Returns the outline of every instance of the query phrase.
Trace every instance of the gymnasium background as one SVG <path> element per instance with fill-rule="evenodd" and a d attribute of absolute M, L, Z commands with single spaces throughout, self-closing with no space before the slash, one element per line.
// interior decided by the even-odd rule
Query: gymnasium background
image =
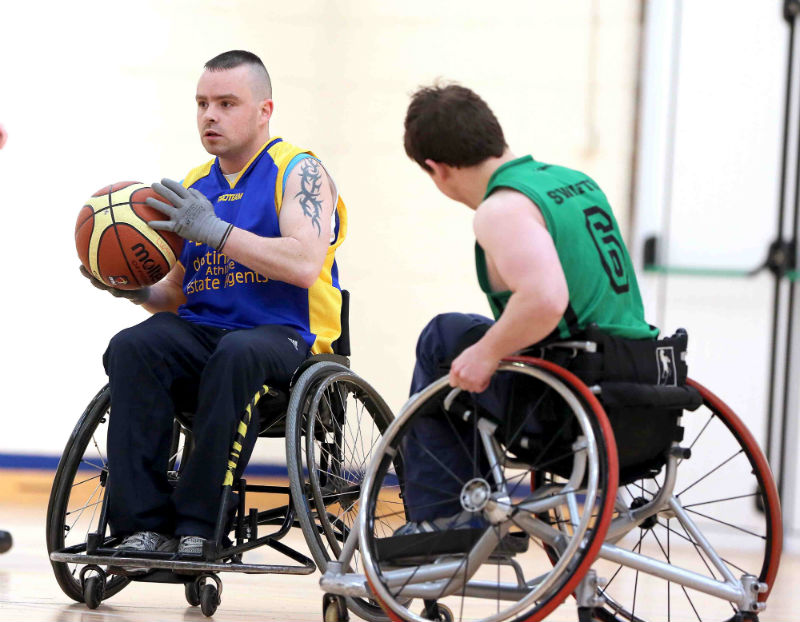
<path fill-rule="evenodd" d="M 196 132 L 194 90 L 204 62 L 222 51 L 241 47 L 261 55 L 272 76 L 275 102 L 271 133 L 316 151 L 336 179 L 350 212 L 349 238 L 338 254 L 342 281 L 351 292 L 352 365 L 398 410 L 406 397 L 416 336 L 431 316 L 444 311 L 490 312 L 474 277 L 471 212 L 443 197 L 402 150 L 402 122 L 410 93 L 440 77 L 474 88 L 496 112 L 513 153 L 582 169 L 598 181 L 610 198 L 637 265 L 650 320 L 668 333 L 685 326 L 690 334 L 690 373 L 724 397 L 763 443 L 765 433 L 773 280 L 767 272 L 749 279 L 643 273 L 644 239 L 658 235 L 660 264 L 747 270 L 762 262 L 776 231 L 788 27 L 781 18 L 781 2 L 630 0 L 405 1 L 309 0 L 300 3 L 247 0 L 85 2 L 19 3 L 0 25 L 0 118 L 10 137 L 0 156 L 4 241 L 4 358 L 0 447 L 0 517 L 8 499 L 41 503 L 62 449 L 80 413 L 105 380 L 100 358 L 112 334 L 147 317 L 145 311 L 93 289 L 79 274 L 73 238 L 74 223 L 82 201 L 101 186 L 120 180 L 155 181 L 165 176 L 178 179 L 207 158 Z M 785 512 L 788 530 L 800 531 L 800 496 L 797 491 L 798 405 L 794 400 L 786 431 L 787 447 Z M 285 462 L 281 445 L 259 445 L 253 460 L 255 471 L 274 472 Z"/>

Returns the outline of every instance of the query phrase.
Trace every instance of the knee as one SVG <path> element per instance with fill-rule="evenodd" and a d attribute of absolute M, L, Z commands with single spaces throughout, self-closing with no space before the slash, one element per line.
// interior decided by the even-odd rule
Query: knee
<path fill-rule="evenodd" d="M 443 313 L 437 315 L 429 321 L 420 334 L 417 343 L 417 349 L 433 344 L 440 344 L 444 342 L 444 336 L 448 330 L 448 327 L 462 315 L 458 313 Z"/>
<path fill-rule="evenodd" d="M 446 361 L 451 358 L 461 335 L 463 335 L 475 321 L 471 315 L 451 312 L 437 315 L 423 329 L 418 339 L 416 349 L 417 359 L 438 362 Z"/>
<path fill-rule="evenodd" d="M 156 353 L 161 351 L 163 347 L 163 341 L 160 336 L 159 327 L 152 321 L 156 316 L 140 324 L 124 329 L 112 337 L 103 356 L 103 362 L 107 372 L 110 366 L 119 361 L 131 363 L 144 356 L 146 358 L 148 353 Z"/>

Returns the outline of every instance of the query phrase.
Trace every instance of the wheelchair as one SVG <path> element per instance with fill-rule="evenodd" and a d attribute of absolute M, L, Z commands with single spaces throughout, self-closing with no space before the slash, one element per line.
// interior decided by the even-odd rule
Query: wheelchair
<path fill-rule="evenodd" d="M 254 574 L 310 574 L 341 554 L 341 545 L 354 527 L 364 467 L 394 415 L 374 389 L 349 369 L 348 292 L 343 292 L 342 335 L 334 344 L 334 354 L 313 355 L 300 366 L 287 389 L 264 386 L 245 409 L 239 426 L 248 425 L 254 409 L 259 409 L 260 437 L 284 438 L 289 486 L 249 484 L 244 477 L 235 478 L 238 452 L 234 441 L 222 490 L 214 539 L 206 542 L 201 556 L 162 552 L 136 553 L 115 550 L 122 538 L 110 534 L 107 522 L 109 471 L 106 455 L 106 431 L 113 412 L 108 384 L 99 391 L 82 414 L 69 439 L 54 478 L 47 513 L 47 547 L 54 575 L 65 595 L 94 609 L 133 582 L 183 583 L 186 601 L 211 617 L 221 603 L 222 583 L 220 573 L 235 572 Z M 165 465 L 169 481 L 175 485 L 192 453 L 191 413 L 176 412 L 169 464 Z M 378 620 L 387 619 L 375 602 L 366 599 L 348 598 L 345 605 L 363 618 Z M 280 541 L 294 527 L 299 527 L 310 552 L 311 558 Z M 248 507 L 248 493 L 266 494 L 271 507 Z M 278 554 L 285 563 L 262 563 L 263 546 Z M 131 571 L 144 568 L 145 573 Z"/>
<path fill-rule="evenodd" d="M 756 441 L 736 414 L 712 392 L 688 377 L 669 384 L 630 380 L 631 373 L 611 374 L 592 368 L 609 350 L 607 342 L 587 340 L 549 344 L 502 361 L 492 380 L 508 390 L 501 413 L 491 409 L 479 397 L 450 387 L 445 376 L 411 397 L 385 432 L 363 481 L 357 529 L 351 532 L 338 559 L 329 563 L 320 581 L 325 622 L 342 622 L 347 619 L 346 598 L 373 598 L 393 620 L 450 622 L 468 618 L 487 622 L 542 620 L 572 596 L 580 622 L 715 620 L 755 621 L 764 607 L 778 570 L 782 546 L 781 509 L 771 471 Z M 395 531 L 408 520 L 411 502 L 403 487 L 403 464 L 413 450 L 429 452 L 412 430 L 433 415 L 451 430 L 451 443 L 467 456 L 472 472 L 456 472 L 432 452 L 428 456 L 454 481 L 446 494 L 474 519 L 463 528 L 396 536 Z M 679 347 L 668 354 L 681 364 Z M 685 330 L 677 333 L 685 345 Z"/>

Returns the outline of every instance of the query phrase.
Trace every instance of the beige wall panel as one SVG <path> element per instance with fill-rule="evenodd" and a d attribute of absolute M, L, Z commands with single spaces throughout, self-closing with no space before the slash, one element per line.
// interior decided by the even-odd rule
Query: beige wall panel
<path fill-rule="evenodd" d="M 378 388 L 392 408 L 399 409 L 407 393 L 418 332 L 434 314 L 445 311 L 489 312 L 474 276 L 471 213 L 442 196 L 402 149 L 403 117 L 411 92 L 441 76 L 477 90 L 497 113 L 513 152 L 585 170 L 607 190 L 623 227 L 627 219 L 639 10 L 637 0 L 556 2 L 540 0 L 375 2 L 365 0 L 300 2 L 152 0 L 134 3 L 87 1 L 17 5 L 0 40 L 0 119 L 11 135 L 0 159 L 5 214 L 28 210 L 41 225 L 33 254 L 29 237 L 22 230 L 3 246 L 7 264 L 25 267 L 6 272 L 6 288 L 17 302 L 7 305 L 7 323 L 19 328 L 6 344 L 14 362 L 3 408 L 28 414 L 44 425 L 32 436 L 20 418 L 0 443 L 0 452 L 59 454 L 76 418 L 105 379 L 99 358 L 113 333 L 146 317 L 141 310 L 93 289 L 78 276 L 72 231 L 81 202 L 97 188 L 122 178 L 151 182 L 165 176 L 178 178 L 208 158 L 197 139 L 193 95 L 204 61 L 232 47 L 250 49 L 264 58 L 273 79 L 276 104 L 272 132 L 316 151 L 336 178 L 350 211 L 350 237 L 339 253 L 342 281 L 352 292 L 353 367 Z M 44 384 L 59 397 L 57 409 L 36 399 Z M 258 461 L 282 461 L 275 447 L 257 450 Z"/>

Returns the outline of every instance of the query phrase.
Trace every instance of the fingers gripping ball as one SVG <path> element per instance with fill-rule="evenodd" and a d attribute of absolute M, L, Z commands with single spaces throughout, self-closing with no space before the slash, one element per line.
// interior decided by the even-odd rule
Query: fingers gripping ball
<path fill-rule="evenodd" d="M 158 231 L 149 226 L 148 222 L 165 219 L 163 214 L 145 203 L 146 198 L 154 197 L 161 199 L 150 187 L 138 182 L 119 182 L 100 189 L 90 197 L 80 211 L 75 228 L 75 241 L 79 257 L 83 265 L 95 278 L 112 287 L 119 289 L 132 290 L 151 285 L 163 278 L 176 262 L 185 241 L 176 234 L 166 231 Z"/>

